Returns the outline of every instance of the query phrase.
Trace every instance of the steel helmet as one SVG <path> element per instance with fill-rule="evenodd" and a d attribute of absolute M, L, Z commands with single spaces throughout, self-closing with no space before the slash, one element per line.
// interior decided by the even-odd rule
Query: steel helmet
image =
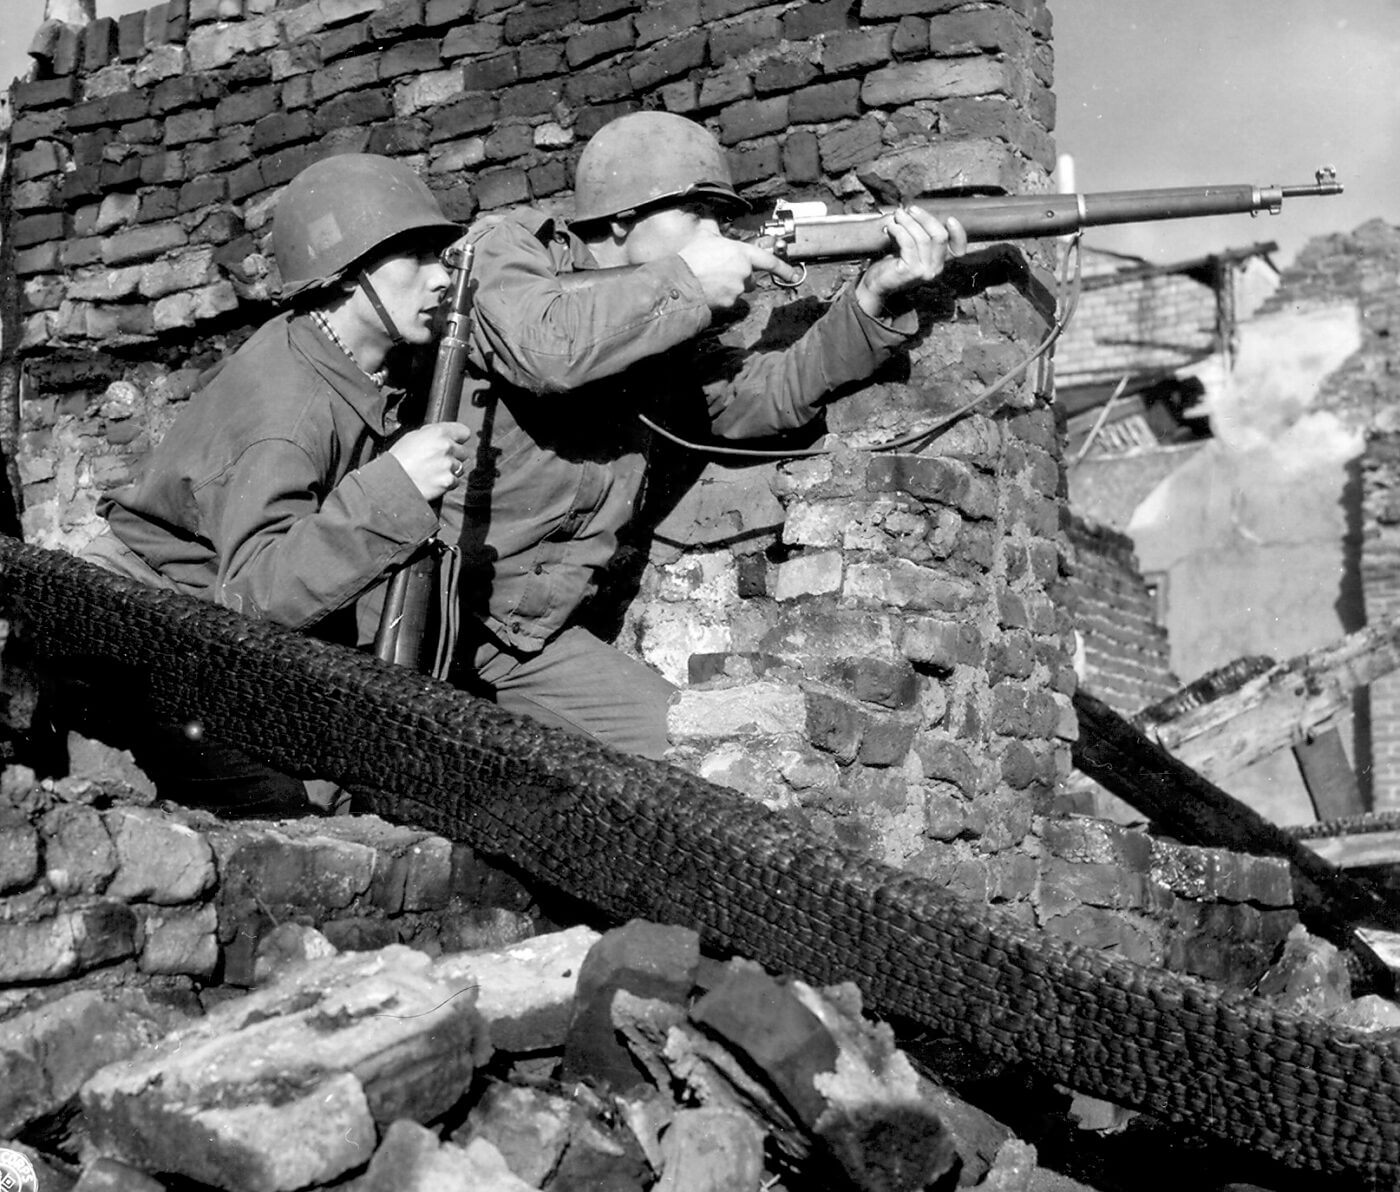
<path fill-rule="evenodd" d="M 719 200 L 739 212 L 750 210 L 748 202 L 736 193 L 725 151 L 713 134 L 694 121 L 669 113 L 650 111 L 621 116 L 602 127 L 586 144 L 578 162 L 575 179 L 574 222 L 581 223 L 614 216 L 625 216 L 659 203 L 693 196 Z"/>
<path fill-rule="evenodd" d="M 277 200 L 273 219 L 272 245 L 281 278 L 283 299 L 337 281 L 352 264 L 388 240 L 409 231 L 439 232 L 445 245 L 460 235 L 461 229 L 446 218 L 432 192 L 412 168 L 402 162 L 374 154 L 348 153 L 323 158 L 297 173 Z"/>

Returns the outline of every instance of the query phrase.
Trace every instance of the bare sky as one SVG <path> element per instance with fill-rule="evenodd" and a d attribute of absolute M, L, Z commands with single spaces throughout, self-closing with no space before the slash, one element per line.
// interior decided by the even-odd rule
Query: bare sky
<path fill-rule="evenodd" d="M 1291 200 L 1279 216 L 1238 216 L 1127 227 L 1085 237 L 1096 246 L 1132 252 L 1162 263 L 1265 240 L 1277 240 L 1284 262 L 1311 236 L 1352 229 L 1375 216 L 1400 225 L 1400 0 L 1051 0 L 1055 29 L 1058 150 L 1074 157 L 1077 191 L 1222 183 L 1295 184 L 1310 182 L 1317 167 L 1332 164 L 1348 193 L 1340 197 Z"/>
<path fill-rule="evenodd" d="M 1400 0 L 1050 0 L 1055 32 L 1058 149 L 1075 159 L 1077 190 L 1094 191 L 1228 183 L 1297 184 L 1310 182 L 1317 167 L 1332 164 L 1348 193 L 1340 197 L 1291 200 L 1279 216 L 1236 216 L 1098 230 L 1086 238 L 1095 246 L 1143 255 L 1161 264 L 1267 240 L 1278 241 L 1283 263 L 1311 236 L 1352 229 L 1374 216 L 1400 225 Z M 6 20 L 0 27 L 0 85 L 28 69 L 27 48 L 43 16 L 44 0 L 4 0 Z M 98 16 L 112 16 L 148 7 L 145 0 L 97 0 Z"/>

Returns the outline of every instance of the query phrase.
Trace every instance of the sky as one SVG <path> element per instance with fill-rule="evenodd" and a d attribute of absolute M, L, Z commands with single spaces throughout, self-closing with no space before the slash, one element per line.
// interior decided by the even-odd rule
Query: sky
<path fill-rule="evenodd" d="M 1058 151 L 1073 157 L 1075 189 L 1088 192 L 1235 183 L 1296 185 L 1310 183 L 1318 167 L 1331 165 L 1347 191 L 1342 197 L 1289 199 L 1278 216 L 1237 216 L 1133 225 L 1087 233 L 1085 243 L 1166 264 L 1269 240 L 1279 243 L 1278 263 L 1285 265 L 1310 237 L 1354 228 L 1375 217 L 1400 225 L 1400 0 L 1049 0 L 1054 27 Z M 43 17 L 44 0 L 3 0 L 7 19 L 0 27 L 0 85 L 28 70 L 27 47 Z M 97 16 L 115 16 L 149 7 L 145 0 L 96 0 Z"/>

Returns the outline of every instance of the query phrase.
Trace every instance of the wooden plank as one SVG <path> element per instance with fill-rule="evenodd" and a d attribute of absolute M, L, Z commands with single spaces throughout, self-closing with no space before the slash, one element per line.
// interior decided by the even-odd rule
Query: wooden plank
<path fill-rule="evenodd" d="M 1358 782 L 1344 749 L 1340 734 L 1334 727 L 1292 746 L 1317 819 L 1322 821 L 1363 814 L 1368 810 L 1363 800 Z"/>
<path fill-rule="evenodd" d="M 1301 843 L 1334 866 L 1343 869 L 1388 865 L 1400 865 L 1400 829 L 1320 837 L 1303 837 Z"/>
<path fill-rule="evenodd" d="M 1284 748 L 1290 748 L 1309 737 L 1317 737 L 1336 727 L 1341 716 L 1349 711 L 1354 690 L 1400 668 L 1400 624 L 1400 620 L 1366 628 L 1330 645 L 1278 664 L 1242 684 L 1238 689 L 1184 712 L 1163 723 L 1151 723 L 1150 711 L 1134 719 L 1136 724 L 1167 751 L 1205 777 L 1218 781 Z"/>
<path fill-rule="evenodd" d="M 1355 933 L 1355 937 L 1374 964 L 1384 971 L 1390 972 L 1392 997 L 1400 990 L 1400 935 L 1394 932 L 1371 928 L 1360 928 Z"/>

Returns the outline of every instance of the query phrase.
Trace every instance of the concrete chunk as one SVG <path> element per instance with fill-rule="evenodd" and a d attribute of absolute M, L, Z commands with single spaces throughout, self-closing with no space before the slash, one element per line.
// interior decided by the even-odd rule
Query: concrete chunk
<path fill-rule="evenodd" d="M 526 1053 L 562 1047 L 584 958 L 600 934 L 582 925 L 563 931 L 539 936 L 498 951 L 447 955 L 432 965 L 432 978 L 453 990 L 475 988 L 476 1007 L 486 1022 L 492 1047 L 509 1052 Z"/>
<path fill-rule="evenodd" d="M 327 1181 L 367 1161 L 374 1150 L 376 1126 L 404 1118 L 432 1120 L 459 1099 L 486 1051 L 474 991 L 454 990 L 431 978 L 428 957 L 396 945 L 373 954 L 337 957 L 305 966 L 272 987 L 218 1007 L 209 1016 L 166 1037 L 138 1062 L 113 1065 L 96 1074 L 81 1090 L 84 1112 L 96 1151 L 145 1170 L 176 1173 L 229 1189 L 276 1192 Z"/>

